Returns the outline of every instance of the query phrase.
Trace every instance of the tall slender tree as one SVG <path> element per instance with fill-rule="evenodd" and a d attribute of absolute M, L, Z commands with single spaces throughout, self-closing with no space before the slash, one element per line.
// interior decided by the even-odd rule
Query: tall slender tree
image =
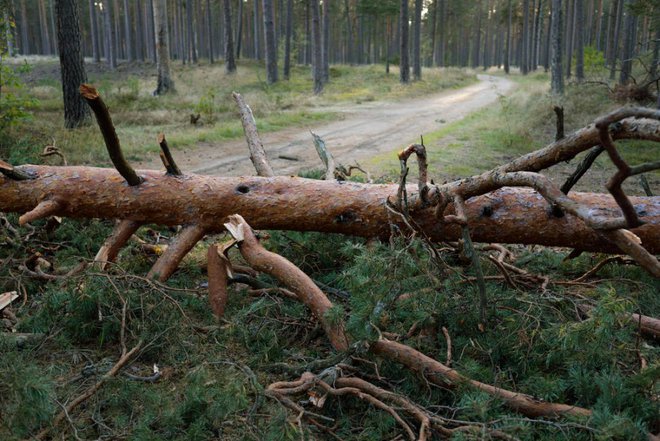
<path fill-rule="evenodd" d="M 277 54 L 277 45 L 275 33 L 274 16 L 273 0 L 262 0 L 263 18 L 265 42 L 265 54 L 267 77 L 268 84 L 272 84 L 278 81 Z"/>
<path fill-rule="evenodd" d="M 583 0 L 575 0 L 575 15 L 576 45 L 575 49 L 576 55 L 576 77 L 578 81 L 584 81 L 584 31 L 585 27 L 584 18 L 584 9 Z"/>
<path fill-rule="evenodd" d="M 409 50 L 408 46 L 409 30 L 408 0 L 401 0 L 399 24 L 400 32 L 400 83 L 406 84 L 410 82 L 410 73 Z"/>
<path fill-rule="evenodd" d="M 90 119 L 90 110 L 79 92 L 80 85 L 87 82 L 87 77 L 82 52 L 82 41 L 80 27 L 80 14 L 78 0 L 55 0 L 56 20 L 58 48 L 61 71 L 61 78 L 63 94 L 65 127 L 74 128 L 87 124 Z"/>
<path fill-rule="evenodd" d="M 626 11 L 625 24 L 623 32 L 623 43 L 621 61 L 621 69 L 619 79 L 619 84 L 624 85 L 628 83 L 631 78 L 635 44 L 635 38 L 637 22 L 637 16 L 631 8 L 635 0 L 626 0 Z"/>
<path fill-rule="evenodd" d="M 45 0 L 38 0 L 39 19 L 41 39 L 42 50 L 42 54 L 49 55 L 53 53 L 51 43 L 50 34 L 47 15 L 46 10 Z"/>
<path fill-rule="evenodd" d="M 309 0 L 309 6 L 311 10 L 312 24 L 312 72 L 314 88 L 314 94 L 320 94 L 323 90 L 322 54 L 321 24 L 319 6 L 319 0 Z"/>
<path fill-rule="evenodd" d="M 283 76 L 287 81 L 290 77 L 291 53 L 291 42 L 293 30 L 293 0 L 286 0 L 286 29 L 285 44 L 284 61 Z"/>
<path fill-rule="evenodd" d="M 551 79 L 551 90 L 554 95 L 563 95 L 564 93 L 563 73 L 562 64 L 562 56 L 563 52 L 562 47 L 562 0 L 552 0 L 551 34 L 552 48 Z"/>
<path fill-rule="evenodd" d="M 422 12 L 423 0 L 415 0 L 414 22 L 413 49 L 413 76 L 416 81 L 420 81 L 422 76 L 421 67 L 421 42 Z"/>
<path fill-rule="evenodd" d="M 207 18 L 206 23 L 207 27 L 206 31 L 207 35 L 208 55 L 210 64 L 214 64 L 214 44 L 213 31 L 212 33 L 213 27 L 213 13 L 210 0 L 206 0 L 206 10 Z"/>
<path fill-rule="evenodd" d="M 232 27 L 231 0 L 223 0 L 224 12 L 224 21 L 225 57 L 225 72 L 230 74 L 236 71 L 236 63 L 234 55 L 234 47 Z"/>
<path fill-rule="evenodd" d="M 28 31 L 28 22 L 27 15 L 26 0 L 21 0 L 20 6 L 21 8 L 21 54 L 26 55 L 30 54 L 30 47 Z"/>
<path fill-rule="evenodd" d="M 106 58 L 108 65 L 112 70 L 116 69 L 117 65 L 116 38 L 115 29 L 113 25 L 113 7 L 112 0 L 104 0 L 102 5 L 103 9 L 103 16 L 106 52 Z"/>
<path fill-rule="evenodd" d="M 153 0 L 154 21 L 156 40 L 157 66 L 158 76 L 157 87 L 153 95 L 162 95 L 174 91 L 174 83 L 170 75 L 170 60 L 168 47 L 169 35 L 169 30 L 167 8 L 167 0 Z"/>
<path fill-rule="evenodd" d="M 123 9 L 124 21 L 124 33 L 126 52 L 126 57 L 128 61 L 133 61 L 135 58 L 134 53 L 134 49 L 132 41 L 131 15 L 128 0 L 123 0 L 123 4 L 124 10 Z"/>
<path fill-rule="evenodd" d="M 329 77 L 330 35 L 330 6 L 329 8 L 330 0 L 323 0 L 322 27 L 322 74 L 323 82 L 326 83 L 329 81 Z"/>

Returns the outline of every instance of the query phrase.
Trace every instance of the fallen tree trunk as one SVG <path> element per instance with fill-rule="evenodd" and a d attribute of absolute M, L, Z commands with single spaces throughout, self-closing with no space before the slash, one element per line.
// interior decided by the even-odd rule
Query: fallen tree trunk
<path fill-rule="evenodd" d="M 341 233 L 366 237 L 385 237 L 391 233 L 392 225 L 404 230 L 408 228 L 402 218 L 387 208 L 385 201 L 396 196 L 397 186 L 314 180 L 292 177 L 263 178 L 259 177 L 226 178 L 195 175 L 173 176 L 156 171 L 141 170 L 138 174 L 145 179 L 140 186 L 128 186 L 116 170 L 87 167 L 58 167 L 25 165 L 17 169 L 37 178 L 25 180 L 14 180 L 0 175 L 0 211 L 22 213 L 38 211 L 36 207 L 56 207 L 46 214 L 78 218 L 100 218 L 129 220 L 140 224 L 145 223 L 199 226 L 206 234 L 223 231 L 227 216 L 239 212 L 253 228 Z M 475 197 L 466 202 L 466 213 L 473 240 L 483 242 L 533 244 L 578 248 L 586 251 L 618 252 L 617 247 L 573 215 L 556 217 L 542 196 L 530 189 L 505 187 L 483 196 Z M 660 197 L 632 197 L 632 202 L 646 224 L 631 230 L 640 238 L 644 247 L 651 253 L 660 253 Z M 461 238 L 460 225 L 439 222 L 432 207 L 411 211 L 412 218 L 431 239 L 438 241 L 451 241 Z M 586 193 L 572 193 L 571 197 L 578 203 L 591 207 L 598 207 L 598 214 L 604 217 L 617 217 L 620 210 L 609 195 Z M 410 184 L 406 190 L 412 195 L 418 189 Z"/>

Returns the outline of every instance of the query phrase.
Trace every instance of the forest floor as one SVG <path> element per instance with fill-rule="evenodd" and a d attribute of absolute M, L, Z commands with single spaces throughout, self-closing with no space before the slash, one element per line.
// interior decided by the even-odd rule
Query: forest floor
<path fill-rule="evenodd" d="M 478 109 L 493 104 L 499 97 L 508 93 L 516 86 L 510 79 L 488 75 L 478 75 L 479 82 L 457 90 L 445 91 L 427 96 L 399 101 L 373 101 L 366 103 L 343 103 L 323 109 L 339 115 L 339 120 L 330 122 L 315 122 L 304 127 L 294 127 L 261 135 L 270 162 L 277 175 L 288 175 L 319 168 L 321 164 L 313 145 L 311 131 L 322 137 L 339 164 L 350 165 L 382 153 L 391 153 L 391 159 L 395 162 L 395 152 L 410 143 L 419 142 L 421 136 L 440 129 L 444 125 L 457 121 Z M 244 139 L 220 142 L 199 142 L 197 147 L 186 151 L 181 159 L 175 158 L 184 169 L 202 174 L 234 176 L 255 174 Z M 154 158 L 149 161 L 142 162 L 138 165 L 145 168 L 160 168 L 159 158 Z"/>

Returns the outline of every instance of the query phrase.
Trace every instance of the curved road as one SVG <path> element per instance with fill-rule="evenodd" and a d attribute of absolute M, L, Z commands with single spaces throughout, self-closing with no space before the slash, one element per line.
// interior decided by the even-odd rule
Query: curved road
<path fill-rule="evenodd" d="M 262 135 L 263 144 L 272 167 L 277 175 L 292 175 L 303 169 L 318 168 L 322 166 L 314 148 L 310 130 L 322 137 L 338 163 L 347 165 L 382 152 L 392 152 L 418 140 L 421 135 L 440 129 L 445 124 L 461 119 L 476 110 L 495 102 L 500 95 L 506 94 L 514 88 L 514 83 L 506 78 L 478 74 L 478 82 L 467 87 L 426 97 L 396 102 L 373 102 L 334 109 L 345 116 L 341 120 L 312 127 L 303 128 L 299 127 Z M 203 145 L 177 160 L 182 168 L 200 174 L 231 176 L 254 175 L 254 169 L 249 159 L 247 146 L 243 139 L 214 145 Z M 283 159 L 279 156 L 293 157 L 298 160 Z"/>

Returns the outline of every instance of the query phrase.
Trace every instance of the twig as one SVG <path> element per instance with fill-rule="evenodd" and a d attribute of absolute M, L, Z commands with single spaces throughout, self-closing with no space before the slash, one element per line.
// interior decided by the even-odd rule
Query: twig
<path fill-rule="evenodd" d="M 639 181 L 640 179 L 640 184 L 646 195 L 646 196 L 650 197 L 654 196 L 654 195 L 651 189 L 645 174 L 640 174 Z"/>
<path fill-rule="evenodd" d="M 157 137 L 157 141 L 161 149 L 160 157 L 166 169 L 168 174 L 175 176 L 179 176 L 183 174 L 175 162 L 170 150 L 166 139 L 164 133 L 160 133 Z"/>
<path fill-rule="evenodd" d="M 441 328 L 446 341 L 447 346 L 446 357 L 446 362 L 445 364 L 450 367 L 452 363 L 452 341 L 449 333 L 446 327 L 442 326 L 444 327 Z"/>
<path fill-rule="evenodd" d="M 566 180 L 560 189 L 564 194 L 568 194 L 571 189 L 581 178 L 589 169 L 597 158 L 605 149 L 605 148 L 599 145 L 591 149 L 576 169 Z"/>
<path fill-rule="evenodd" d="M 127 182 L 131 186 L 136 186 L 142 183 L 143 179 L 139 176 L 126 160 L 122 152 L 118 137 L 108 109 L 106 105 L 95 88 L 87 84 L 80 85 L 80 92 L 83 97 L 94 113 L 98 124 L 101 131 L 111 160 L 116 169 Z"/>

